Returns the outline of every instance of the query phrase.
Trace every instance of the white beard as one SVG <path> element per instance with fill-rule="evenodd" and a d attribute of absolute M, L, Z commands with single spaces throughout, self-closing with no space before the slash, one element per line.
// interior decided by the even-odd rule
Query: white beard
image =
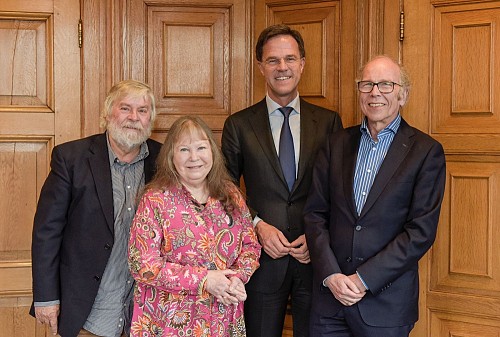
<path fill-rule="evenodd" d="M 129 151 L 139 146 L 148 139 L 151 134 L 152 125 L 150 123 L 148 128 L 145 130 L 139 122 L 134 123 L 129 121 L 123 123 L 123 125 L 118 125 L 115 119 L 113 118 L 109 120 L 107 128 L 110 137 L 124 150 Z"/>

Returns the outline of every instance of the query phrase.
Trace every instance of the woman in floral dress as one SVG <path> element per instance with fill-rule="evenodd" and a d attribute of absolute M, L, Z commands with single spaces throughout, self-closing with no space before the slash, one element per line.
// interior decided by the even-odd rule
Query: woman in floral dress
<path fill-rule="evenodd" d="M 131 227 L 129 247 L 129 264 L 132 276 L 136 279 L 131 335 L 144 337 L 155 336 L 246 336 L 242 306 L 246 296 L 244 285 L 259 265 L 260 247 L 253 228 L 249 211 L 239 190 L 231 181 L 225 167 L 222 155 L 207 125 L 198 117 L 187 116 L 179 118 L 172 126 L 157 160 L 157 173 L 153 180 L 147 185 Z"/>

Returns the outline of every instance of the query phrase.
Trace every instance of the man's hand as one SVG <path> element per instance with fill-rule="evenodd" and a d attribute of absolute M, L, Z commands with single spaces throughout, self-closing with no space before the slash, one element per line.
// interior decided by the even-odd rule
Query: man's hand
<path fill-rule="evenodd" d="M 38 322 L 42 324 L 48 324 L 53 335 L 57 335 L 58 327 L 58 320 L 60 305 L 52 305 L 54 306 L 49 306 L 35 307 L 35 316 Z"/>
<path fill-rule="evenodd" d="M 326 279 L 325 283 L 328 287 L 336 299 L 344 305 L 346 306 L 350 306 L 358 302 L 363 298 L 366 292 L 363 286 L 362 290 L 353 282 L 352 277 L 355 277 L 361 282 L 357 276 L 358 275 L 353 275 L 347 276 L 343 274 L 338 273 L 332 275 Z"/>
<path fill-rule="evenodd" d="M 230 279 L 231 283 L 228 290 L 227 289 L 228 294 L 233 296 L 236 297 L 239 302 L 245 301 L 247 297 L 245 287 L 241 279 L 235 276 L 231 276 Z"/>
<path fill-rule="evenodd" d="M 291 246 L 289 242 L 280 230 L 273 226 L 261 220 L 257 224 L 255 228 L 256 233 L 258 237 L 260 243 L 267 254 L 274 259 L 280 258 L 288 254 L 289 254 Z"/>
<path fill-rule="evenodd" d="M 289 254 L 301 263 L 306 264 L 310 262 L 310 258 L 309 251 L 307 245 L 306 239 L 304 234 L 303 234 L 290 244 L 291 248 Z"/>

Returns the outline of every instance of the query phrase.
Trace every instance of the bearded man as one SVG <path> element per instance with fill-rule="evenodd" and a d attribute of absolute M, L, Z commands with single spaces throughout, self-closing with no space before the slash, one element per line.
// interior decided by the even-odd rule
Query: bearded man
<path fill-rule="evenodd" d="M 30 312 L 40 323 L 49 325 L 52 335 L 71 336 L 128 336 L 132 309 L 133 279 L 129 273 L 127 262 L 127 247 L 130 225 L 135 213 L 137 194 L 154 174 L 156 158 L 162 144 L 149 138 L 156 113 L 154 96 L 149 85 L 133 80 L 125 80 L 113 86 L 107 96 L 101 116 L 101 127 L 107 129 L 105 133 L 58 145 L 52 151 L 51 170 L 42 188 L 34 220 L 32 248 L 33 304 Z"/>

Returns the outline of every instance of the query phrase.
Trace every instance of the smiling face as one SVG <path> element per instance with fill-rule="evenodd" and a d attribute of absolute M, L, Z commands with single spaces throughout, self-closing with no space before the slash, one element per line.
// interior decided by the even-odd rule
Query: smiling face
<path fill-rule="evenodd" d="M 373 137 L 374 137 L 397 117 L 399 109 L 406 103 L 407 93 L 404 89 L 398 85 L 394 85 L 394 90 L 390 93 L 384 94 L 380 92 L 376 85 L 370 93 L 359 93 L 359 101 L 362 113 L 367 117 L 369 130 Z M 375 83 L 387 81 L 401 83 L 401 74 L 399 66 L 390 59 L 386 57 L 381 57 L 373 60 L 366 65 L 363 71 L 361 81 L 370 81 Z"/>
<path fill-rule="evenodd" d="M 299 47 L 296 40 L 291 35 L 277 35 L 266 42 L 263 47 L 262 51 L 262 62 L 258 63 L 259 68 L 266 80 L 269 97 L 282 106 L 286 106 L 290 102 L 297 96 L 297 89 L 305 63 L 305 59 L 300 57 Z M 278 63 L 274 64 L 277 59 Z"/>
<path fill-rule="evenodd" d="M 126 152 L 138 147 L 150 136 L 152 127 L 151 120 L 151 102 L 147 96 L 127 96 L 116 99 L 111 108 L 111 113 L 107 118 L 107 128 L 112 146 L 116 144 L 120 149 Z"/>
<path fill-rule="evenodd" d="M 206 184 L 206 178 L 213 165 L 213 155 L 209 140 L 200 132 L 193 132 L 187 131 L 180 136 L 178 141 L 174 144 L 173 151 L 173 163 L 176 170 L 179 175 L 180 182 L 187 187 L 192 187 L 197 188 L 205 184 Z"/>

